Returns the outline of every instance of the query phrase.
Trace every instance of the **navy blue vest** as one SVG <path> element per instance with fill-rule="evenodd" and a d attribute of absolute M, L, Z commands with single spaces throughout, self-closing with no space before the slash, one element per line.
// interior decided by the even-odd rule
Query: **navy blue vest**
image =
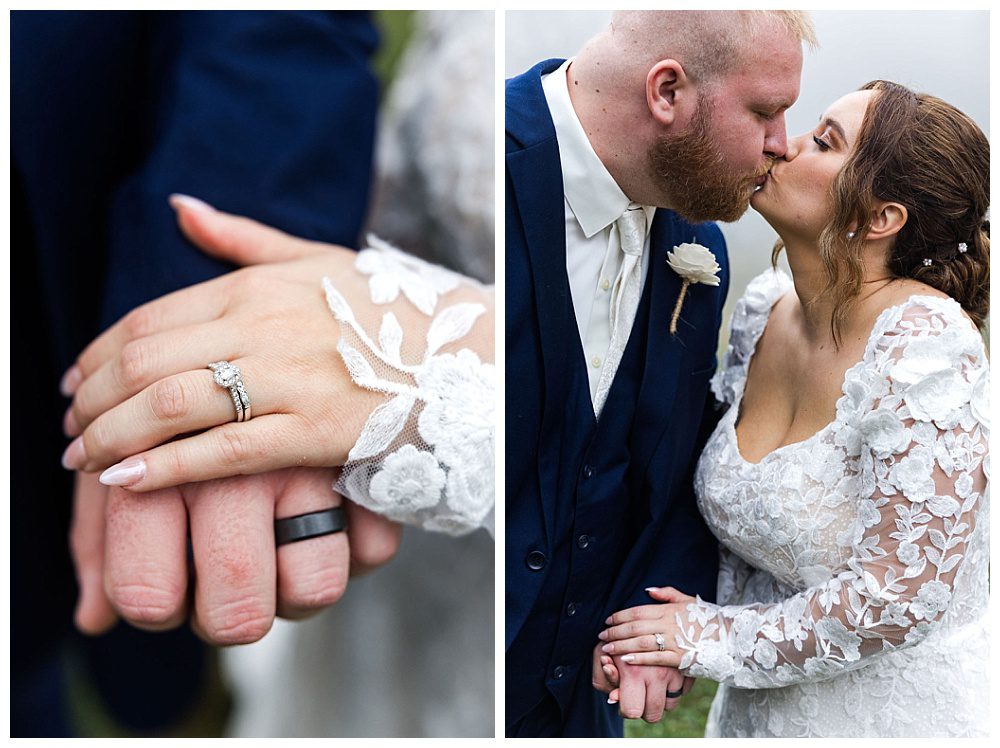
<path fill-rule="evenodd" d="M 697 512 L 691 488 L 691 474 L 700 434 L 712 420 L 704 418 L 708 380 L 715 368 L 715 351 L 729 269 L 721 233 L 713 224 L 691 226 L 667 210 L 658 210 L 652 227 L 649 272 L 629 341 L 599 421 L 594 418 L 583 352 L 566 275 L 562 180 L 556 139 L 539 78 L 561 64 L 550 60 L 507 83 L 506 302 L 506 501 L 507 725 L 511 725 L 543 701 L 556 704 L 563 735 L 620 735 L 622 722 L 590 686 L 591 655 L 604 619 L 612 610 L 649 601 L 642 591 L 645 586 L 667 584 L 714 599 L 717 564 L 715 543 Z M 666 252 L 677 244 L 694 240 L 712 249 L 723 269 L 721 287 L 696 286 L 689 290 L 676 337 L 668 334 L 669 318 L 681 286 L 678 278 L 665 264 Z"/>

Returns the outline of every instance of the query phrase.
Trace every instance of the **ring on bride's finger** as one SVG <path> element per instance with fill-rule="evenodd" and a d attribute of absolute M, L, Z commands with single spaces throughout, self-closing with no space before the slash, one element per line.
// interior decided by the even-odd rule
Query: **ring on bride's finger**
<path fill-rule="evenodd" d="M 665 651 L 665 641 L 663 635 L 659 633 L 655 633 L 654 635 L 655 643 L 656 641 L 658 651 Z"/>
<path fill-rule="evenodd" d="M 275 544 L 278 546 L 344 531 L 347 527 L 346 519 L 343 509 L 339 507 L 327 509 L 282 519 L 274 520 Z"/>
<path fill-rule="evenodd" d="M 214 381 L 220 386 L 229 390 L 236 413 L 236 422 L 248 421 L 251 417 L 251 403 L 242 380 L 240 369 L 236 366 L 227 361 L 219 361 L 208 364 L 207 368 L 212 369 Z"/>

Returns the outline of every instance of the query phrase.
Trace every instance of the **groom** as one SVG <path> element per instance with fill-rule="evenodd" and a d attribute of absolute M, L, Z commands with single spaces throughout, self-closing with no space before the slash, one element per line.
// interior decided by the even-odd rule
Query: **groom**
<path fill-rule="evenodd" d="M 729 277 L 725 241 L 712 220 L 734 221 L 744 212 L 758 180 L 786 150 L 783 112 L 798 98 L 803 42 L 816 43 L 809 18 L 791 11 L 719 12 L 638 11 L 615 13 L 608 29 L 589 41 L 574 60 L 548 60 L 506 83 L 506 112 L 507 444 L 506 593 L 506 731 L 508 736 L 621 736 L 622 721 L 592 684 L 597 632 L 613 610 L 649 602 L 645 587 L 670 585 L 714 600 L 717 567 L 715 542 L 698 514 L 692 489 L 692 470 L 712 419 L 705 407 Z M 616 660 L 622 683 L 621 714 L 657 722 L 666 704 L 667 669 L 632 666 Z M 670 321 L 682 292 L 682 279 L 666 263 L 666 253 L 677 245 L 694 242 L 709 248 L 718 264 L 719 286 L 695 284 L 686 289 L 673 335 Z"/>

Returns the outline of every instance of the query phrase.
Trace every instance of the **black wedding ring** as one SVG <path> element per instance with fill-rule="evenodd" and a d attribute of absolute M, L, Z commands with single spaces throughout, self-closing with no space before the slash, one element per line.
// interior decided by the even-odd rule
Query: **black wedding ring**
<path fill-rule="evenodd" d="M 671 699 L 681 698 L 684 694 L 683 690 L 674 691 L 666 690 L 666 698 Z"/>
<path fill-rule="evenodd" d="M 279 546 L 308 539 L 341 532 L 347 529 L 346 515 L 341 507 L 332 508 L 281 519 L 274 520 L 275 545 Z"/>

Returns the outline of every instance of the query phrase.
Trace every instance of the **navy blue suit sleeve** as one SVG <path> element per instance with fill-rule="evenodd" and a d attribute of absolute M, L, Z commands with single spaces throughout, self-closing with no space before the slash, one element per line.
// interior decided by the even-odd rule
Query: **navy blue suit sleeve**
<path fill-rule="evenodd" d="M 121 181 L 112 199 L 108 272 L 101 318 L 104 327 L 144 301 L 223 273 L 229 268 L 203 254 L 182 237 L 166 199 L 173 191 L 194 195 L 225 211 L 245 215 L 303 237 L 355 247 L 364 220 L 370 185 L 378 89 L 368 61 L 378 42 L 369 14 L 358 12 L 189 12 L 173 14 L 147 14 L 148 84 L 143 92 L 147 106 L 138 110 L 135 125 L 149 141 L 135 170 Z"/>

